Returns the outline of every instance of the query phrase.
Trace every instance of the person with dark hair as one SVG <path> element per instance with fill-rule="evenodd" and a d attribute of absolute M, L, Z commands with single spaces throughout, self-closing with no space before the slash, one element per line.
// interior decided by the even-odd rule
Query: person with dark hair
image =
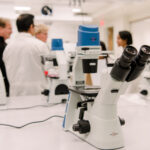
<path fill-rule="evenodd" d="M 42 42 L 34 37 L 34 16 L 31 14 L 21 14 L 17 19 L 16 23 L 18 31 L 18 35 L 11 40 L 6 48 L 6 49 L 3 55 L 3 59 L 5 63 L 6 68 L 8 77 L 10 84 L 10 96 L 31 95 L 39 95 L 46 87 L 47 89 L 47 82 L 46 78 L 44 74 L 44 69 L 42 64 L 41 63 L 41 55 L 45 55 L 49 54 L 49 51 L 45 43 Z"/>
<path fill-rule="evenodd" d="M 106 48 L 106 47 L 105 43 L 102 41 L 100 41 L 101 50 L 104 51 L 108 50 Z"/>
<path fill-rule="evenodd" d="M 30 32 L 32 35 L 34 33 L 34 29 L 33 31 L 34 25 L 34 21 L 33 23 L 34 16 L 31 14 L 24 14 L 20 15 L 17 19 L 16 23 L 18 31 L 21 32 Z"/>
<path fill-rule="evenodd" d="M 124 49 L 127 45 L 131 45 L 133 42 L 131 33 L 128 31 L 120 31 L 117 37 L 117 42 L 118 46 L 122 46 Z"/>
<path fill-rule="evenodd" d="M 7 96 L 9 96 L 9 82 L 8 80 L 6 71 L 4 61 L 2 60 L 3 54 L 4 51 L 7 44 L 6 45 L 6 41 L 10 36 L 12 32 L 11 24 L 9 20 L 4 18 L 0 18 L 0 70 L 1 70 L 5 85 L 6 95 Z"/>

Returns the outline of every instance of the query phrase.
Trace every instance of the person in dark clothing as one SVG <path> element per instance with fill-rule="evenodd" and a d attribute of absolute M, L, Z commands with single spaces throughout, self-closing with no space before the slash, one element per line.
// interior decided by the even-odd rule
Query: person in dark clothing
<path fill-rule="evenodd" d="M 7 77 L 6 68 L 5 70 L 5 65 L 2 58 L 3 58 L 3 53 L 7 44 L 6 44 L 5 40 L 9 38 L 12 32 L 12 30 L 10 22 L 8 19 L 0 18 L 0 69 L 2 73 L 5 85 L 6 92 L 6 96 L 9 96 L 9 82 Z"/>
<path fill-rule="evenodd" d="M 102 41 L 100 41 L 101 50 L 104 51 L 108 50 L 106 48 L 106 47 L 105 43 Z"/>
<path fill-rule="evenodd" d="M 105 43 L 102 41 L 100 41 L 100 46 L 102 51 L 106 51 L 107 49 Z M 107 60 L 108 54 L 105 55 L 107 56 L 99 56 L 99 59 L 103 59 L 106 58 Z"/>

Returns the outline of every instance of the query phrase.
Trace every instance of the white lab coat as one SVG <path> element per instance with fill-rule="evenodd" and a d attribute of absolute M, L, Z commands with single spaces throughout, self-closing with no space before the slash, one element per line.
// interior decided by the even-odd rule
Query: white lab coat
<path fill-rule="evenodd" d="M 5 64 L 6 69 L 8 78 L 10 85 L 10 96 L 34 95 L 37 95 L 41 93 L 41 91 L 48 87 L 48 82 L 44 74 L 44 70 L 42 65 L 41 62 L 41 55 L 44 55 L 49 54 L 48 46 L 47 48 L 46 44 L 32 36 L 31 34 L 22 32 L 24 33 L 20 33 L 10 41 L 5 50 L 3 55 L 3 59 Z"/>

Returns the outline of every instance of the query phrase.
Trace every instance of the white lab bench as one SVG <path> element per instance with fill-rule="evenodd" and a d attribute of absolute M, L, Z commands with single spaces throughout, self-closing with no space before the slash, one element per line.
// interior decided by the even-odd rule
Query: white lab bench
<path fill-rule="evenodd" d="M 37 124 L 33 124 L 20 129 L 11 128 L 11 127 L 0 126 L 0 149 L 3 150 L 84 150 L 82 149 L 89 150 L 96 150 L 95 148 L 84 142 L 69 132 L 65 132 L 62 128 L 62 124 L 63 118 L 54 118 L 45 122 Z M 119 116 L 124 118 L 126 120 L 126 124 L 121 128 L 123 128 L 126 150 L 150 150 L 150 141 L 149 143 L 150 135 L 150 103 L 145 101 L 141 99 L 136 95 L 132 94 L 133 95 L 126 95 L 121 97 L 118 106 L 118 110 Z M 10 100 L 6 106 L 0 106 L 0 124 L 5 123 L 13 125 L 20 126 L 29 122 L 41 120 L 53 115 L 59 115 L 63 116 L 65 109 L 65 104 L 61 104 L 50 107 L 38 107 L 29 109 L 17 110 L 2 111 L 1 109 L 9 108 L 13 108 L 28 107 L 36 105 L 45 105 L 46 101 L 44 97 L 38 96 L 32 96 L 28 97 L 24 97 L 10 98 Z"/>

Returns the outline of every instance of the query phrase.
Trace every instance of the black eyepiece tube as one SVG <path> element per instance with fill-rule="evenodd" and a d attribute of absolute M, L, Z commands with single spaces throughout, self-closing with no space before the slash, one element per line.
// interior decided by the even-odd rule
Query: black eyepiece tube
<path fill-rule="evenodd" d="M 142 46 L 141 47 L 139 53 L 137 57 L 137 62 L 139 62 L 139 64 L 144 65 L 145 65 L 148 60 L 148 59 L 150 56 L 150 46 L 144 45 Z"/>
<path fill-rule="evenodd" d="M 120 58 L 118 59 L 117 60 L 114 65 L 111 71 L 110 75 L 115 79 L 119 81 L 125 81 L 125 80 L 129 73 L 131 69 L 131 64 L 137 54 L 137 52 L 136 48 L 135 48 L 132 46 L 127 46 L 124 50 Z"/>
<path fill-rule="evenodd" d="M 148 60 L 150 56 L 150 46 L 144 45 L 142 46 L 141 46 L 140 50 L 134 61 L 132 62 L 131 66 L 131 70 L 129 74 L 126 79 L 127 82 L 129 82 L 135 79 L 141 74 L 145 67 L 145 65 Z"/>
<path fill-rule="evenodd" d="M 124 50 L 122 56 L 120 58 L 119 63 L 121 67 L 128 68 L 130 65 L 132 61 L 133 59 L 134 61 L 134 59 L 137 54 L 137 50 L 132 46 L 127 46 Z"/>

